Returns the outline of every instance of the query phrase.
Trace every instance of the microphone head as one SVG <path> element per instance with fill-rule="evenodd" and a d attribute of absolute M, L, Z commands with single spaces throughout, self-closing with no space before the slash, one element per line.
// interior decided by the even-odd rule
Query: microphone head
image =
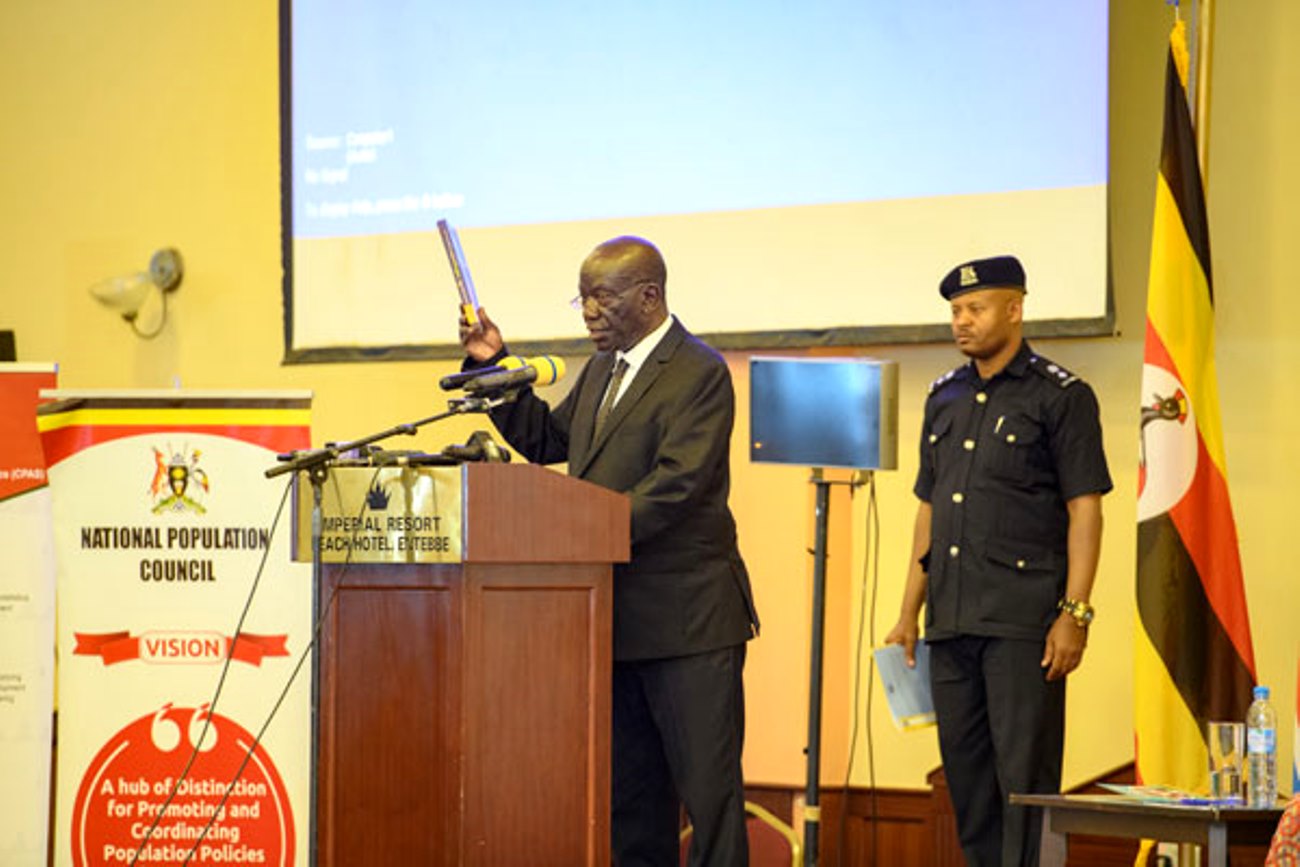
<path fill-rule="evenodd" d="M 511 455 L 509 451 L 495 442 L 487 431 L 476 431 L 467 441 L 464 445 L 448 445 L 441 452 L 442 456 L 463 462 L 509 463 L 511 459 Z"/>
<path fill-rule="evenodd" d="M 550 385 L 562 378 L 566 373 L 564 360 L 557 356 L 540 356 L 526 360 L 528 365 L 537 370 L 537 377 L 534 384 L 541 386 Z"/>
<path fill-rule="evenodd" d="M 501 368 L 505 368 L 501 372 L 477 378 L 465 383 L 465 390 L 473 394 L 488 394 L 536 385 L 541 386 L 552 384 L 564 375 L 565 367 L 562 359 L 550 356 L 540 356 L 533 358 L 524 358 L 512 357 L 502 360 Z"/>
<path fill-rule="evenodd" d="M 500 361 L 500 368 L 507 370 L 514 370 L 526 368 L 532 368 L 538 374 L 532 384 L 539 386 L 544 386 L 552 384 L 562 378 L 566 372 L 565 363 L 561 357 L 545 355 L 533 357 L 509 356 Z"/>

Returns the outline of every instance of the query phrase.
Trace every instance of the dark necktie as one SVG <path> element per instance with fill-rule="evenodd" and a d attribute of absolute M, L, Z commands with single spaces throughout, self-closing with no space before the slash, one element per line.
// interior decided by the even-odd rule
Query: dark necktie
<path fill-rule="evenodd" d="M 614 367 L 602 401 L 597 411 L 593 435 L 593 439 L 598 437 L 614 406 L 620 389 L 621 381 L 629 366 L 625 359 L 619 358 Z"/>

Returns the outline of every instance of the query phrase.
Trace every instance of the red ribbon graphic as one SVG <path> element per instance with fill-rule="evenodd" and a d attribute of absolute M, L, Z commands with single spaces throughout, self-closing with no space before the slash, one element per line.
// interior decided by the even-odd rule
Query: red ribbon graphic
<path fill-rule="evenodd" d="M 148 635 L 160 633 L 146 633 L 133 637 L 126 630 L 106 633 L 74 633 L 77 642 L 73 651 L 74 655 L 99 655 L 106 666 L 141 658 L 142 644 Z M 196 662 L 212 662 L 223 660 L 228 654 L 235 660 L 255 666 L 260 666 L 262 659 L 269 656 L 288 656 L 287 635 L 257 635 L 242 632 L 234 641 L 233 653 L 230 646 L 232 638 L 220 635 L 221 644 L 219 657 L 197 654 L 191 658 Z M 209 632 L 197 633 L 164 633 L 178 639 L 187 635 L 195 639 L 215 635 Z M 182 656 L 170 657 L 179 660 Z"/>

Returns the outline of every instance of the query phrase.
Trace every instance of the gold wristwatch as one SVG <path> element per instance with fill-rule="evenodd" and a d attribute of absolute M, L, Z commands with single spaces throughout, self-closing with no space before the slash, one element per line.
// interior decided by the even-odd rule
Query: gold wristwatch
<path fill-rule="evenodd" d="M 1095 615 L 1095 610 L 1089 603 L 1080 600 L 1065 598 L 1058 602 L 1057 608 L 1071 616 L 1079 627 L 1085 629 L 1090 625 Z"/>

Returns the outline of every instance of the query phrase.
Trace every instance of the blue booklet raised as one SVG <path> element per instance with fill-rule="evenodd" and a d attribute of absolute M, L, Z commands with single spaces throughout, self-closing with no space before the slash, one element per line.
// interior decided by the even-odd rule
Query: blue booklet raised
<path fill-rule="evenodd" d="M 457 231 L 444 219 L 439 219 L 437 225 L 444 248 L 449 261 L 460 300 L 461 311 L 467 322 L 472 325 L 476 323 L 479 303 L 470 270 L 462 249 Z"/>
<path fill-rule="evenodd" d="M 885 645 L 874 650 L 875 661 L 895 724 L 901 729 L 908 730 L 932 725 L 936 722 L 930 687 L 930 662 L 928 645 L 920 639 L 915 646 L 915 667 L 908 667 L 902 645 L 894 644 Z"/>

